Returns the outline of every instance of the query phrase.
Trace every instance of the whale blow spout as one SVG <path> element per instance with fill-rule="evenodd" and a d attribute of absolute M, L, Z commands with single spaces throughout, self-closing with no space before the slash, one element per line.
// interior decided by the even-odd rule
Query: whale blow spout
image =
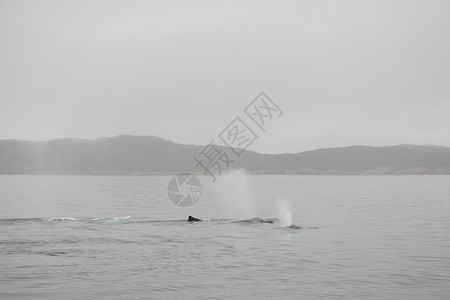
<path fill-rule="evenodd" d="M 189 223 L 190 222 L 199 222 L 203 220 L 190 216 L 188 218 Z"/>

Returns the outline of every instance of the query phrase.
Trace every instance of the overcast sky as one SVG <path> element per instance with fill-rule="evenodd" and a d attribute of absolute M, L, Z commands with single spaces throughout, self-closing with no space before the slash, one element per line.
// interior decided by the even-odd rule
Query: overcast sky
<path fill-rule="evenodd" d="M 295 152 L 325 147 L 337 147 L 358 144 L 379 146 L 401 144 L 434 144 L 450 146 L 450 1 L 229 1 L 0 1 L 0 139 L 45 140 L 66 137 L 89 139 L 122 134 L 153 135 L 181 143 L 202 145 L 218 140 L 217 136 L 261 91 L 265 91 L 283 110 L 285 114 L 271 122 L 250 148 L 264 153 Z"/>

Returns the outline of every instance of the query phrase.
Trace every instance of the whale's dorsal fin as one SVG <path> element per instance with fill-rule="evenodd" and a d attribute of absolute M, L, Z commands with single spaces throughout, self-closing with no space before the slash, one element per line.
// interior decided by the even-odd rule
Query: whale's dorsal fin
<path fill-rule="evenodd" d="M 198 222 L 203 220 L 190 216 L 188 218 L 189 223 L 190 222 Z"/>

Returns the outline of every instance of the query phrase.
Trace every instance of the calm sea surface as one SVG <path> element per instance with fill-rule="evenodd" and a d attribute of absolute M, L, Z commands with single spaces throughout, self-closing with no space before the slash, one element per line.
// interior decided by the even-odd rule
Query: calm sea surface
<path fill-rule="evenodd" d="M 184 208 L 175 206 L 166 195 L 170 176 L 143 177 L 123 176 L 0 176 L 0 299 L 347 299 L 450 299 L 450 176 L 250 176 L 237 172 L 213 184 L 209 177 L 200 177 L 204 187 L 201 199 L 195 206 Z M 234 222 L 257 216 L 263 218 L 279 218 L 273 223 Z M 290 213 L 292 222 L 304 229 L 284 228 Z M 190 214 L 207 222 L 190 223 L 185 221 Z"/>

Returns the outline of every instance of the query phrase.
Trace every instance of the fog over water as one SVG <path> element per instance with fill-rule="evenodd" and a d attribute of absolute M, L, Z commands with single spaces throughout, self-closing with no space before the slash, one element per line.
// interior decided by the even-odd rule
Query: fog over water
<path fill-rule="evenodd" d="M 450 0 L 299 0 L 224 1 L 96 0 L 0 0 L 0 299 L 99 299 L 343 299 L 442 300 L 450 296 L 450 33 Z"/>

